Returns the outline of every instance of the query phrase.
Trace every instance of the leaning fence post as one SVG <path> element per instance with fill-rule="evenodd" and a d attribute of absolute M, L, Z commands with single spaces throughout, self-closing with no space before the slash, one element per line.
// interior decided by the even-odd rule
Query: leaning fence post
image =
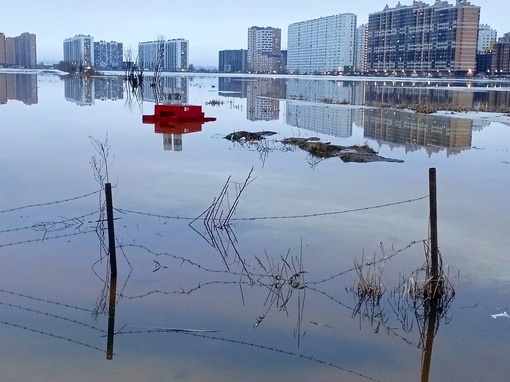
<path fill-rule="evenodd" d="M 116 254 L 115 241 L 114 222 L 113 211 L 112 192 L 110 183 L 106 183 L 105 186 L 106 201 L 107 219 L 108 228 L 109 250 L 110 268 L 111 274 L 117 275 L 117 269 Z"/>
<path fill-rule="evenodd" d="M 430 270 L 432 279 L 437 280 L 439 276 L 438 253 L 437 221 L 437 206 L 436 183 L 436 168 L 429 168 L 429 190 L 430 212 L 430 242 L 431 246 L 430 250 L 431 258 Z"/>
<path fill-rule="evenodd" d="M 111 274 L 110 282 L 109 305 L 108 317 L 107 340 L 107 359 L 112 361 L 113 357 L 113 349 L 115 330 L 115 314 L 116 300 L 116 296 L 117 274 Z"/>
<path fill-rule="evenodd" d="M 107 359 L 113 359 L 113 347 L 114 337 L 115 315 L 116 290 L 117 278 L 117 269 L 116 254 L 114 225 L 113 208 L 111 184 L 106 182 L 105 186 L 106 202 L 107 220 L 108 230 L 109 248 L 110 270 L 111 273 L 110 278 L 110 284 L 108 322 L 107 351 Z"/>

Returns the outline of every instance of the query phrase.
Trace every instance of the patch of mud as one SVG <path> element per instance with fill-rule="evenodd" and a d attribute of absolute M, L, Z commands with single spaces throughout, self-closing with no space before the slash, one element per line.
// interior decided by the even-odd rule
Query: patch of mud
<path fill-rule="evenodd" d="M 277 132 L 267 131 L 257 132 L 237 131 L 239 132 L 235 132 L 231 133 L 224 137 L 224 138 L 228 140 L 237 142 L 246 141 L 259 141 L 263 139 L 268 136 L 275 135 L 276 133 Z"/>
<path fill-rule="evenodd" d="M 379 156 L 377 152 L 367 145 L 360 145 L 346 146 L 334 145 L 329 142 L 321 142 L 318 137 L 302 138 L 290 137 L 280 141 L 284 147 L 291 146 L 295 146 L 309 153 L 313 158 L 324 159 L 335 157 L 339 157 L 344 162 L 366 163 L 383 161 L 388 162 L 402 163 L 405 161 Z M 270 131 L 253 132 L 241 131 L 228 134 L 224 138 L 234 142 L 251 142 L 255 143 L 264 140 L 267 136 L 271 136 L 277 133 Z"/>
<path fill-rule="evenodd" d="M 361 145 L 346 146 L 334 145 L 328 142 L 320 142 L 318 138 L 287 138 L 281 141 L 285 145 L 291 145 L 296 146 L 309 153 L 313 157 L 322 159 L 334 157 L 339 157 L 344 162 L 348 162 L 365 163 L 382 161 L 389 162 L 402 163 L 405 161 L 379 156 L 377 152 L 367 145 Z"/>

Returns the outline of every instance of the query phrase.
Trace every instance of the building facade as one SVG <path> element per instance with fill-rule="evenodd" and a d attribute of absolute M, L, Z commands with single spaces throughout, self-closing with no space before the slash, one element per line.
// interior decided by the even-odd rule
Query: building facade
<path fill-rule="evenodd" d="M 288 28 L 288 38 L 287 71 L 297 73 L 320 73 L 334 71 L 349 71 L 353 69 L 354 63 L 356 28 L 357 17 L 353 14 L 341 14 L 290 24 Z"/>
<path fill-rule="evenodd" d="M 480 7 L 473 5 L 466 0 L 456 0 L 456 4 L 452 5 L 445 1 L 436 1 L 432 6 L 420 1 L 415 1 L 409 6 L 398 5 L 393 8 L 386 7 L 383 11 L 375 13 L 369 15 L 367 53 L 367 70 L 372 73 L 399 73 L 427 75 L 445 72 L 458 75 L 469 75 L 474 71 L 476 64 L 476 57 L 480 11 Z"/>
<path fill-rule="evenodd" d="M 140 42 L 138 46 L 138 55 L 141 67 L 145 69 L 152 70 L 156 68 L 159 56 L 161 60 L 160 69 L 164 71 L 185 71 L 188 69 L 189 61 L 189 41 L 181 38 L 163 41 Z"/>
<path fill-rule="evenodd" d="M 86 35 L 77 35 L 77 36 L 64 40 L 63 47 L 64 61 L 77 65 L 77 66 L 92 67 L 94 63 L 94 41 L 92 36 Z"/>
<path fill-rule="evenodd" d="M 241 49 L 239 50 L 223 50 L 219 52 L 219 72 L 228 73 L 232 73 L 247 72 L 247 49 Z"/>
<path fill-rule="evenodd" d="M 496 74 L 510 74 L 510 32 L 504 35 L 498 42 L 493 45 L 492 54 L 492 72 Z"/>
<path fill-rule="evenodd" d="M 368 24 L 363 24 L 357 28 L 356 33 L 356 41 L 355 60 L 354 70 L 359 73 L 364 73 L 367 68 L 367 44 L 368 28 Z"/>
<path fill-rule="evenodd" d="M 478 36 L 477 53 L 491 51 L 493 44 L 497 42 L 497 31 L 492 29 L 491 29 L 490 25 L 485 24 L 481 24 L 479 27 Z"/>
<path fill-rule="evenodd" d="M 0 65 L 2 66 L 6 64 L 6 39 L 5 34 L 0 32 Z"/>
<path fill-rule="evenodd" d="M 35 68 L 37 65 L 36 42 L 36 35 L 31 33 L 26 32 L 14 38 L 14 43 L 15 47 L 14 51 L 15 65 L 20 67 L 29 68 Z"/>
<path fill-rule="evenodd" d="M 188 70 L 189 60 L 189 41 L 181 38 L 163 41 L 152 41 L 142 42 L 138 44 L 138 56 L 139 64 L 143 69 L 153 70 L 156 68 L 158 61 L 158 57 L 160 57 L 160 69 L 166 71 L 184 71 Z"/>
<path fill-rule="evenodd" d="M 13 37 L 6 37 L 5 41 L 6 57 L 6 66 L 14 66 L 15 64 L 15 38 Z"/>
<path fill-rule="evenodd" d="M 261 27 L 253 26 L 248 29 L 247 70 L 251 72 L 261 72 L 265 73 L 274 72 L 281 72 L 283 69 L 281 51 L 281 29 L 269 27 Z"/>
<path fill-rule="evenodd" d="M 36 39 L 36 35 L 26 32 L 19 36 L 13 37 L 6 37 L 4 33 L 0 33 L 0 66 L 16 66 L 26 68 L 35 68 L 37 64 Z"/>
<path fill-rule="evenodd" d="M 113 42 L 100 41 L 98 42 L 94 42 L 94 67 L 98 69 L 122 69 L 123 61 L 123 44 L 118 42 Z"/>

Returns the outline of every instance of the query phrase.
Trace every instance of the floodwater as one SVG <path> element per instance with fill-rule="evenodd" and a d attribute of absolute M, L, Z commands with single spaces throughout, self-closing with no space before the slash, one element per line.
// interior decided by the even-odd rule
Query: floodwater
<path fill-rule="evenodd" d="M 510 107 L 509 90 L 502 83 L 344 81 L 340 79 L 189 76 L 163 77 L 163 98 L 180 98 L 169 102 L 203 106 L 204 115 L 218 119 L 204 124 L 168 127 L 142 123 L 142 115 L 154 114 L 153 89 L 126 90 L 121 78 L 69 79 L 50 74 L 0 74 L 0 280 L 2 381 L 170 381 L 282 380 L 315 381 L 483 381 L 506 380 L 510 320 L 505 314 L 509 301 L 509 250 L 510 126 L 485 119 L 463 119 L 456 115 L 430 116 L 389 108 L 373 108 L 374 103 L 431 103 L 453 108 Z M 429 167 L 437 170 L 438 238 L 443 267 L 455 296 L 431 317 L 431 310 L 409 295 L 410 277 L 425 264 L 425 248 L 429 235 Z M 338 145 L 368 144 L 383 156 L 405 162 L 345 163 L 338 158 L 319 160 L 298 149 L 280 144 L 287 137 L 315 138 Z M 111 277 L 104 207 L 104 182 L 112 183 L 117 265 L 117 277 Z M 369 263 L 377 259 L 376 271 L 363 267 L 366 277 L 379 275 L 380 299 L 360 300 L 355 265 Z M 244 130 L 277 132 L 261 143 L 233 142 L 223 138 L 229 133 Z M 418 284 L 424 280 L 423 272 L 416 274 Z M 110 287 L 115 286 L 115 299 L 110 299 Z"/>

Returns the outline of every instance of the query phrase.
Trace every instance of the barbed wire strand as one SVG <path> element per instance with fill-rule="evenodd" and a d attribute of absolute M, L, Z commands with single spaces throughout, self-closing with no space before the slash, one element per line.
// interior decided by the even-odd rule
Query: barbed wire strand
<path fill-rule="evenodd" d="M 231 221 L 251 221 L 258 220 L 281 219 L 307 218 L 342 214 L 346 213 L 357 212 L 388 207 L 408 203 L 419 201 L 428 198 L 428 195 L 421 197 L 389 203 L 372 206 L 363 207 L 338 211 L 326 212 L 309 214 L 293 215 L 271 216 L 236 218 L 229 219 Z M 188 217 L 164 215 L 119 208 L 114 209 L 120 213 L 126 214 L 128 213 L 160 218 L 176 220 L 203 220 L 205 219 L 200 219 Z"/>
<path fill-rule="evenodd" d="M 30 328 L 25 326 L 20 325 L 4 321 L 0 321 L 0 323 L 5 325 L 10 326 L 28 331 L 39 334 L 66 341 L 75 344 L 82 346 L 105 353 L 105 350 L 89 344 L 80 341 L 65 337 L 55 334 Z"/>
<path fill-rule="evenodd" d="M 169 333 L 189 335 L 202 338 L 226 342 L 271 351 L 304 359 L 337 369 L 357 376 L 365 379 L 377 382 L 383 382 L 371 377 L 323 360 L 310 356 L 272 347 L 239 340 L 231 339 L 200 333 L 189 331 L 176 331 L 148 330 L 137 330 L 135 331 L 124 331 L 116 333 L 116 335 L 127 334 L 139 334 L 155 332 L 160 333 L 164 332 Z"/>
<path fill-rule="evenodd" d="M 373 261 L 369 263 L 362 264 L 361 266 L 373 265 L 389 260 L 408 249 L 415 245 L 415 244 L 422 243 L 429 239 L 423 239 L 421 240 L 415 240 L 411 242 L 406 246 L 396 251 L 390 255 L 384 257 L 376 261 Z M 328 277 L 322 280 L 318 281 L 311 282 L 307 282 L 307 284 L 314 285 L 324 283 L 350 272 L 356 270 L 356 266 L 348 269 Z"/>
<path fill-rule="evenodd" d="M 21 306 L 0 301 L 0 305 L 2 305 L 18 309 L 37 314 L 66 321 L 98 331 L 102 333 L 105 333 L 106 331 L 102 329 L 77 320 L 71 319 L 66 317 L 45 312 L 34 309 Z"/>
<path fill-rule="evenodd" d="M 2 230 L 0 230 L 0 234 L 5 233 L 16 232 L 20 231 L 33 229 L 34 230 L 40 229 L 45 227 L 51 225 L 65 224 L 69 222 L 78 221 L 83 224 L 84 222 L 80 221 L 80 219 L 97 214 L 100 210 L 96 210 L 96 211 L 76 217 L 70 218 L 66 218 L 65 220 L 57 221 L 53 221 L 47 222 L 43 221 L 39 223 L 36 223 L 30 226 L 27 226 Z M 60 228 L 58 230 L 62 230 L 66 228 L 70 228 L 75 225 L 70 224 Z M 95 223 L 95 221 L 87 221 L 87 223 Z"/>
<path fill-rule="evenodd" d="M 10 212 L 17 211 L 29 208 L 39 207 L 51 205 L 64 203 L 84 198 L 102 192 L 102 190 L 99 190 L 83 195 L 69 198 L 55 201 L 28 205 L 4 210 L 0 210 L 0 214 Z"/>
<path fill-rule="evenodd" d="M 2 289 L 0 289 L 0 293 L 3 293 L 11 295 L 28 299 L 32 300 L 46 303 L 63 307 L 73 309 L 90 313 L 93 313 L 93 310 L 68 304 L 55 301 L 41 298 L 27 295 L 10 291 Z"/>
<path fill-rule="evenodd" d="M 37 239 L 32 239 L 21 241 L 3 244 L 0 244 L 0 248 L 7 247 L 24 244 L 36 242 L 40 242 L 48 240 L 63 238 L 74 236 L 91 233 L 96 233 L 95 229 L 91 230 L 89 230 L 78 232 L 67 234 L 48 237 L 45 237 Z"/>

